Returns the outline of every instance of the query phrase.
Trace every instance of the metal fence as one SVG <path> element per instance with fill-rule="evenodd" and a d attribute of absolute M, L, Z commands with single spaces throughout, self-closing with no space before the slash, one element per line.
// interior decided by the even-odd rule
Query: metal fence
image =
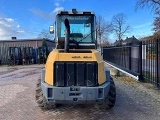
<path fill-rule="evenodd" d="M 160 87 L 160 70 L 158 70 L 160 67 L 160 40 L 148 40 L 150 41 L 145 41 L 133 44 L 129 44 L 124 46 L 116 46 L 104 47 L 102 48 L 103 54 L 103 59 L 107 62 L 116 67 L 133 75 L 138 77 L 140 81 L 150 82 L 154 84 L 158 87 Z"/>
<path fill-rule="evenodd" d="M 156 87 L 160 87 L 160 69 L 159 71 L 160 65 L 160 38 L 158 41 L 158 39 L 156 40 L 152 40 L 144 41 L 142 45 L 143 45 L 143 51 L 145 51 L 145 53 L 144 57 L 145 57 L 142 62 L 142 69 L 143 77 L 145 80 L 154 84 L 158 86 Z"/>

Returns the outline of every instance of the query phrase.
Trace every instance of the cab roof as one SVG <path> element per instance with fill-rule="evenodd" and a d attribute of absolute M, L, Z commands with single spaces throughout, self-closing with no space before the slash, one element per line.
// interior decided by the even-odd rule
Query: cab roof
<path fill-rule="evenodd" d="M 94 15 L 94 12 L 92 11 L 78 11 L 75 9 L 73 9 L 69 11 L 63 10 L 58 11 L 57 15 L 65 15 L 74 14 L 77 15 L 75 14 L 80 15 Z"/>

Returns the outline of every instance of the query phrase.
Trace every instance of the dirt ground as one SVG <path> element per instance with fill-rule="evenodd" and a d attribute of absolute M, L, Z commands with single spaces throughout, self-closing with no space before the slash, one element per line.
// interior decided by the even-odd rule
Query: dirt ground
<path fill-rule="evenodd" d="M 154 85 L 146 83 L 141 83 L 134 80 L 128 77 L 124 76 L 114 77 L 115 85 L 116 83 L 117 98 L 115 107 L 113 109 L 104 111 L 99 109 L 94 106 L 89 106 L 83 107 L 79 105 L 73 106 L 75 105 L 63 105 L 55 110 L 51 110 L 45 111 L 41 110 L 37 105 L 35 99 L 35 90 L 36 82 L 40 75 L 41 69 L 43 69 L 45 65 L 32 65 L 28 66 L 17 66 L 13 67 L 1 66 L 0 69 L 0 120 L 160 120 L 160 91 Z"/>

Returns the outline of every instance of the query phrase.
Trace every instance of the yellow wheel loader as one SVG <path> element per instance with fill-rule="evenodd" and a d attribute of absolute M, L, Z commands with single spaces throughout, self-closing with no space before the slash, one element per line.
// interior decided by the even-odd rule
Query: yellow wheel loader
<path fill-rule="evenodd" d="M 45 69 L 43 69 L 41 73 L 41 77 L 38 81 L 36 91 L 36 99 L 38 106 L 44 109 L 52 108 L 52 109 L 56 108 L 58 104 L 93 104 L 97 105 L 101 108 L 111 108 L 115 105 L 116 97 L 116 92 L 115 85 L 113 80 L 110 76 L 110 71 L 104 66 L 104 62 L 98 50 L 96 50 L 97 46 L 96 34 L 95 17 L 94 13 L 91 11 L 77 11 L 75 8 L 70 11 L 59 11 L 56 16 L 56 20 L 53 26 L 50 26 L 50 33 L 54 33 L 55 38 L 57 42 L 56 48 L 51 52 L 48 57 L 46 62 Z"/>

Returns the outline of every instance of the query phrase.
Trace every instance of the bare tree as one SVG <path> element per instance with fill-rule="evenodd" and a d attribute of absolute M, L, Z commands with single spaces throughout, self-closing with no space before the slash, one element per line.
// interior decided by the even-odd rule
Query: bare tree
<path fill-rule="evenodd" d="M 156 33 L 160 33 L 160 13 L 159 16 L 155 17 L 155 19 L 153 25 L 154 23 L 154 28 L 153 29 Z"/>
<path fill-rule="evenodd" d="M 52 39 L 52 37 L 48 30 L 43 29 L 38 36 L 38 38 L 45 39 Z"/>
<path fill-rule="evenodd" d="M 125 35 L 125 33 L 129 32 L 131 29 L 132 28 L 128 25 L 126 25 L 126 16 L 122 13 L 118 13 L 120 14 L 115 14 L 117 15 L 113 16 L 112 23 L 114 28 L 113 29 L 119 41 L 121 41 L 123 36 Z"/>
<path fill-rule="evenodd" d="M 113 27 L 111 23 L 106 21 L 107 20 L 103 19 L 105 18 L 100 15 L 98 15 L 96 19 L 96 22 L 97 36 L 99 40 L 100 44 L 100 47 L 102 43 L 101 42 L 102 38 L 107 36 L 107 35 L 113 31 Z"/>
<path fill-rule="evenodd" d="M 155 16 L 154 23 L 153 22 L 154 26 L 153 30 L 155 30 L 155 32 L 160 32 L 160 0 L 137 0 L 136 6 L 136 10 L 137 8 L 141 8 L 144 9 L 142 8 L 147 7 L 151 8 L 151 10 L 155 13 L 156 17 Z"/>
<path fill-rule="evenodd" d="M 159 11 L 160 9 L 160 0 L 137 0 L 136 7 L 136 8 L 140 8 L 149 7 L 155 12 Z"/>

